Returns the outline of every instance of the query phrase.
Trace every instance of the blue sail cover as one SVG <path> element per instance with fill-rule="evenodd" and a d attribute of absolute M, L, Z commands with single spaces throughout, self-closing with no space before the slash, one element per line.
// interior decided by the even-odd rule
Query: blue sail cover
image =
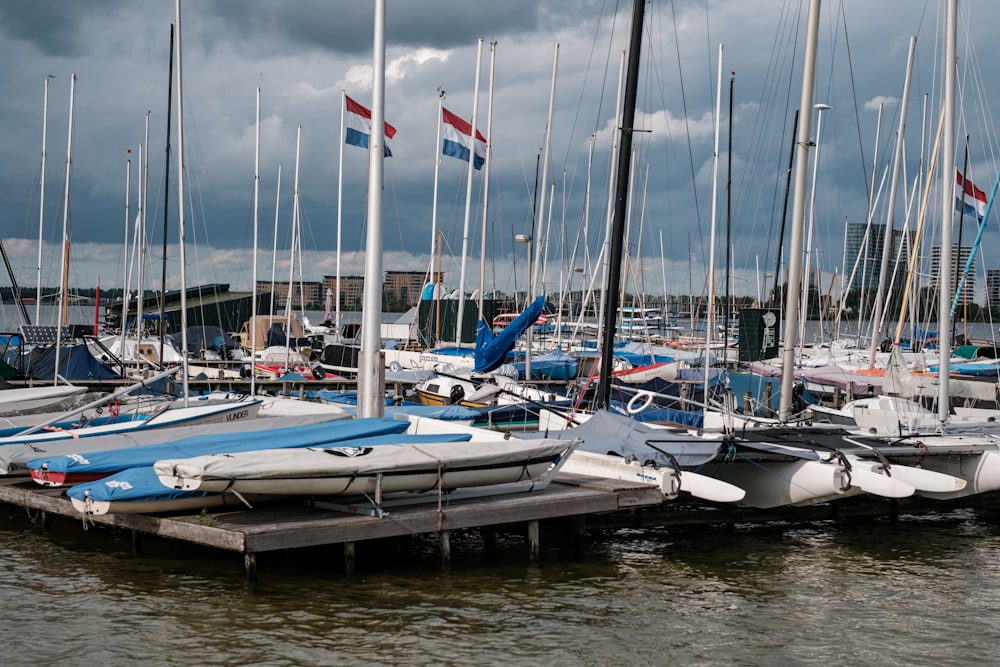
<path fill-rule="evenodd" d="M 277 432 L 271 429 L 241 433 L 228 433 L 194 436 L 180 439 L 172 443 L 145 445 L 118 449 L 34 459 L 28 462 L 27 468 L 38 470 L 44 465 L 47 472 L 73 474 L 111 474 L 129 468 L 153 465 L 157 460 L 266 449 L 310 447 L 350 441 L 360 438 L 400 434 L 410 426 L 407 421 L 388 419 L 369 418 L 313 424 L 283 429 Z"/>
<path fill-rule="evenodd" d="M 125 469 L 102 479 L 73 486 L 66 490 L 66 496 L 80 500 L 91 499 L 98 502 L 113 501 L 140 502 L 202 497 L 220 495 L 216 492 L 178 490 L 165 486 L 160 480 L 151 464 Z M 465 442 L 471 439 L 471 434 L 457 433 L 453 434 L 385 435 L 362 438 L 345 443 L 353 447 L 372 446 L 391 444 L 422 444 L 442 442 Z"/>
<path fill-rule="evenodd" d="M 543 310 L 547 299 L 543 293 L 531 305 L 498 334 L 494 335 L 488 323 L 480 321 L 477 328 L 474 372 L 488 372 L 494 370 L 504 363 L 507 356 L 520 336 L 530 325 L 534 324 Z"/>

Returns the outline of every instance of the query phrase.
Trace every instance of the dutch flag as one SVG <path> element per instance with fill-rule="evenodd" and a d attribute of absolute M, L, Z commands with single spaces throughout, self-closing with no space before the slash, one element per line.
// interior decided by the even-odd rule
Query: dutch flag
<path fill-rule="evenodd" d="M 956 207 L 956 211 L 961 210 L 964 204 L 964 213 L 970 216 L 975 215 L 981 224 L 985 214 L 987 199 L 985 192 L 977 188 L 970 179 L 964 178 L 960 171 L 956 170 L 956 183 L 955 187 Z"/>
<path fill-rule="evenodd" d="M 369 145 L 369 137 L 371 129 L 371 111 L 345 95 L 346 106 L 345 127 L 346 125 L 345 143 L 367 149 Z M 385 143 L 384 148 L 384 157 L 391 157 L 392 154 L 387 141 L 395 136 L 396 129 L 386 122 L 384 128 Z"/>
<path fill-rule="evenodd" d="M 465 161 L 469 161 L 469 146 L 472 129 L 471 124 L 442 107 L 444 130 L 442 154 Z M 486 147 L 486 141 L 482 134 L 477 130 L 476 135 L 474 168 L 478 170 L 482 167 L 485 161 Z"/>

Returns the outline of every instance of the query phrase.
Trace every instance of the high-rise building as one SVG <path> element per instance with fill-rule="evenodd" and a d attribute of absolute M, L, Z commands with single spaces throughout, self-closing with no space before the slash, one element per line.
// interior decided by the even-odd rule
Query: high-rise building
<path fill-rule="evenodd" d="M 869 227 L 868 223 L 847 223 L 845 234 L 845 257 L 844 270 L 845 280 L 853 276 L 848 290 L 872 290 L 878 287 L 883 251 L 883 244 L 885 236 L 885 225 L 874 223 L 870 225 L 870 232 L 866 241 L 866 231 Z M 891 285 L 901 285 L 909 266 L 910 256 L 916 240 L 916 235 L 913 230 L 905 234 L 903 230 L 893 229 L 892 239 L 886 270 L 886 290 L 890 289 Z"/>
<path fill-rule="evenodd" d="M 956 276 L 960 275 L 970 257 L 971 247 L 966 245 L 958 246 L 953 244 L 951 260 L 951 276 L 952 290 L 957 289 Z M 964 284 L 960 302 L 971 303 L 975 292 L 975 265 L 973 261 Z M 936 283 L 939 277 L 941 258 L 941 249 L 939 245 L 932 246 L 930 273 L 932 280 Z"/>
<path fill-rule="evenodd" d="M 1000 269 L 988 269 L 986 276 L 986 298 L 988 307 L 996 306 L 1000 306 Z"/>
<path fill-rule="evenodd" d="M 877 288 L 885 234 L 885 224 L 852 223 L 846 223 L 845 235 L 844 275 L 846 280 L 851 280 L 847 289 L 851 291 L 863 289 L 867 290 Z M 870 233 L 866 233 L 870 228 Z"/>

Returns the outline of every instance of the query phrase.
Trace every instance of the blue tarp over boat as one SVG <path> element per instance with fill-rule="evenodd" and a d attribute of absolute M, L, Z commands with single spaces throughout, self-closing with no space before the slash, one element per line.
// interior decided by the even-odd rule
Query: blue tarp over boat
<path fill-rule="evenodd" d="M 408 422 L 389 419 L 368 418 L 315 424 L 283 429 L 278 432 L 267 430 L 242 433 L 226 433 L 184 438 L 170 444 L 158 444 L 36 459 L 28 462 L 28 469 L 39 470 L 44 466 L 49 473 L 76 474 L 110 474 L 132 467 L 151 466 L 156 460 L 182 458 L 211 454 L 269 449 L 320 446 L 366 437 L 401 433 L 408 428 Z"/>
<path fill-rule="evenodd" d="M 548 353 L 531 358 L 531 379 L 560 381 L 569 380 L 576 376 L 578 365 L 578 359 L 566 354 L 558 348 Z M 519 377 L 526 377 L 526 362 L 517 362 L 513 364 L 519 373 Z"/>
<path fill-rule="evenodd" d="M 480 321 L 477 328 L 474 372 L 488 372 L 494 370 L 504 363 L 507 356 L 513 348 L 518 337 L 530 326 L 535 323 L 544 308 L 546 301 L 545 295 L 541 295 L 523 312 L 498 334 L 494 334 L 487 323 Z"/>
<path fill-rule="evenodd" d="M 100 502 L 142 502 L 188 498 L 196 498 L 221 495 L 213 492 L 177 490 L 167 487 L 161 482 L 151 464 L 122 470 L 102 479 L 73 486 L 66 490 L 66 496 L 80 500 L 89 499 Z M 438 442 L 466 442 L 471 438 L 471 434 L 455 434 L 383 435 L 348 441 L 342 444 L 352 447 L 373 446 L 389 444 L 422 444 Z"/>

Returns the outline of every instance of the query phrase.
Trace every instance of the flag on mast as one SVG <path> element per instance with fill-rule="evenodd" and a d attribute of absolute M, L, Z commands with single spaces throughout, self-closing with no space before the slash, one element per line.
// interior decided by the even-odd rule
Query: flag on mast
<path fill-rule="evenodd" d="M 469 142 L 472 132 L 471 124 L 448 110 L 442 107 L 444 130 L 442 153 L 448 156 L 454 157 L 467 162 L 469 158 Z M 486 140 L 477 129 L 476 134 L 474 168 L 478 170 L 485 164 Z"/>
<path fill-rule="evenodd" d="M 956 209 L 958 212 L 964 206 L 965 214 L 970 216 L 975 215 L 981 224 L 985 214 L 987 199 L 986 193 L 975 186 L 970 179 L 963 177 L 962 173 L 956 169 L 956 183 L 955 187 Z"/>
<path fill-rule="evenodd" d="M 346 109 L 345 124 L 346 128 L 345 135 L 345 143 L 368 149 L 371 129 L 371 111 L 345 94 Z M 384 128 L 385 143 L 384 148 L 384 157 L 391 157 L 392 153 L 387 141 L 395 136 L 396 129 L 386 121 Z"/>

